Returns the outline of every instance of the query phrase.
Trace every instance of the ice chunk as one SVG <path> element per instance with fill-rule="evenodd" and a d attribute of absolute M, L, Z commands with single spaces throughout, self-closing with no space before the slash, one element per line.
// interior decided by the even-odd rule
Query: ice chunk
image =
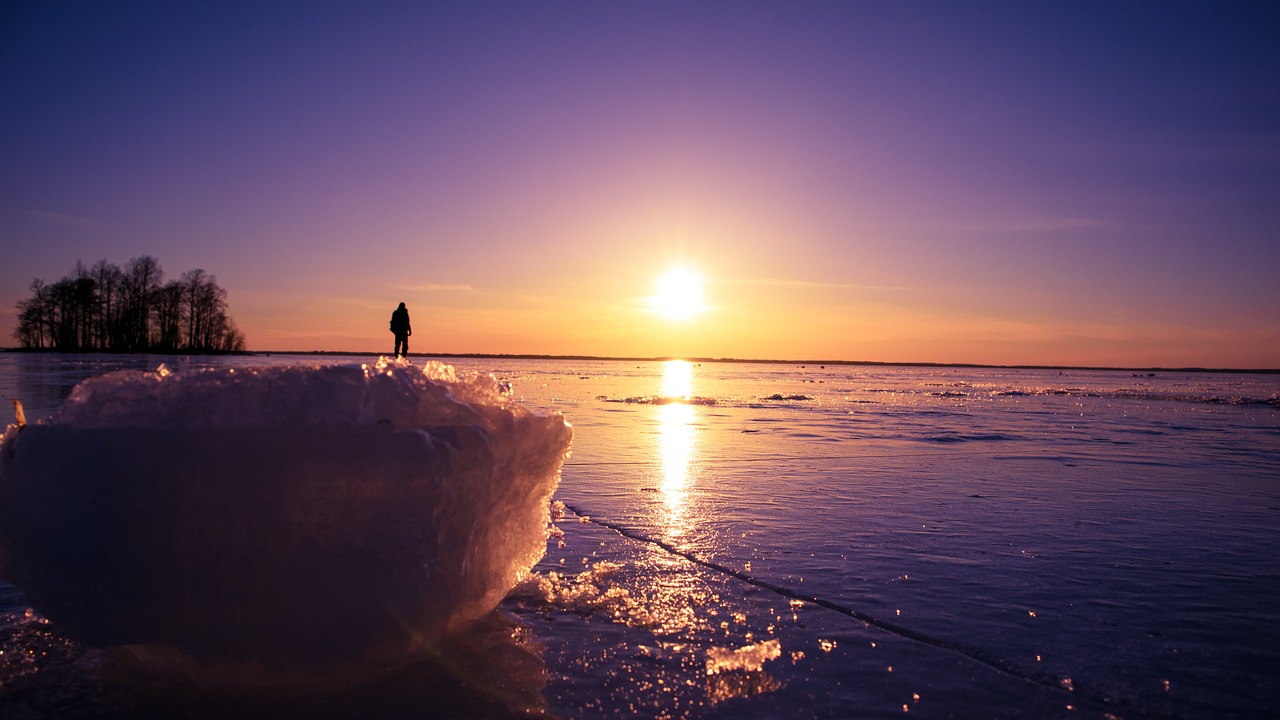
<path fill-rule="evenodd" d="M 53 417 L 23 427 L 10 426 L 0 447 L 0 576 L 24 588 L 33 606 L 82 642 L 98 645 L 150 643 L 170 644 L 199 659 L 300 666 L 332 659 L 383 662 L 435 641 L 488 613 L 545 551 L 549 501 L 572 434 L 559 413 L 537 413 L 514 403 L 491 377 L 461 374 L 439 363 L 421 367 L 383 360 L 376 365 L 115 373 L 83 382 Z"/>
<path fill-rule="evenodd" d="M 779 639 L 771 639 L 737 648 L 725 648 L 715 647 L 707 649 L 706 674 L 711 675 L 731 671 L 755 672 L 761 670 L 765 662 L 778 658 L 781 654 L 781 644 Z"/>

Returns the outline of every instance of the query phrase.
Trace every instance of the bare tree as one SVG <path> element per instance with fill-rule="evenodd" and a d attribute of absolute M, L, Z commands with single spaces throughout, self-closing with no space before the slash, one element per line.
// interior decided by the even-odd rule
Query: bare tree
<path fill-rule="evenodd" d="M 155 323 L 157 330 L 156 349 L 171 352 L 182 347 L 182 323 L 185 288 L 180 281 L 171 281 L 156 291 L 154 306 L 156 314 Z"/>
<path fill-rule="evenodd" d="M 153 256 L 144 255 L 130 260 L 125 270 L 124 294 L 126 337 L 124 350 L 139 351 L 149 349 L 152 344 L 151 324 L 152 303 L 164 275 L 157 260 Z"/>
<path fill-rule="evenodd" d="M 180 279 L 163 284 L 163 272 L 156 258 L 146 255 L 130 260 L 124 270 L 103 260 L 88 268 L 78 260 L 72 274 L 51 285 L 35 278 L 29 286 L 32 296 L 17 303 L 18 324 L 12 335 L 24 348 L 70 351 L 104 350 L 117 351 L 210 352 L 244 350 L 244 337 L 227 313 L 227 292 L 216 284 L 216 278 L 200 269 L 184 272 Z"/>
<path fill-rule="evenodd" d="M 18 327 L 14 331 L 13 337 L 24 347 L 44 349 L 47 343 L 52 344 L 51 334 L 49 328 L 50 290 L 43 280 L 36 278 L 28 285 L 33 297 L 18 302 L 17 307 L 19 319 Z"/>
<path fill-rule="evenodd" d="M 123 281 L 123 274 L 119 267 L 104 260 L 100 260 L 89 270 L 96 283 L 99 296 L 98 315 L 98 335 L 96 347 L 106 349 L 118 346 L 119 332 L 120 298 Z"/>

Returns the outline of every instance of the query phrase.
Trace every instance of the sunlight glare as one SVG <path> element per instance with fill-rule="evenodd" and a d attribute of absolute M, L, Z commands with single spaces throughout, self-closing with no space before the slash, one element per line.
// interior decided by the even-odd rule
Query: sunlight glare
<path fill-rule="evenodd" d="M 686 496 L 692 479 L 697 417 L 694 407 L 686 403 L 692 391 L 692 364 L 682 360 L 669 360 L 664 363 L 662 393 L 665 398 L 674 401 L 657 407 L 659 426 L 659 450 L 662 472 L 660 488 L 667 512 L 665 534 L 670 541 L 683 535 L 689 523 L 686 506 Z"/>
<path fill-rule="evenodd" d="M 658 407 L 660 453 L 662 470 L 660 489 L 667 511 L 665 533 L 669 540 L 683 535 L 687 524 L 685 504 L 686 496 L 691 479 L 691 466 L 694 454 L 695 424 L 696 417 L 693 407 L 682 403 L 672 403 Z"/>
<path fill-rule="evenodd" d="M 680 360 L 669 360 L 664 362 L 662 395 L 667 398 L 677 398 L 687 400 L 691 393 L 692 383 L 692 365 L 688 361 Z"/>
<path fill-rule="evenodd" d="M 651 299 L 653 310 L 658 314 L 672 320 L 688 320 L 704 311 L 702 288 L 702 276 L 686 268 L 677 267 L 669 270 L 658 278 L 656 291 Z"/>

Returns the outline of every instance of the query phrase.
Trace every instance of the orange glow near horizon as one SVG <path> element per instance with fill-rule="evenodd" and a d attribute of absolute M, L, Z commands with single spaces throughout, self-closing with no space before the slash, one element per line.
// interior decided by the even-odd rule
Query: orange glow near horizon
<path fill-rule="evenodd" d="M 665 322 L 618 291 L 596 303 L 522 303 L 516 298 L 486 306 L 470 300 L 447 306 L 406 294 L 415 329 L 410 348 L 414 354 L 461 353 L 580 355 L 610 357 L 675 357 L 898 362 L 943 362 L 1138 367 L 1219 366 L 1274 367 L 1276 334 L 1257 336 L 1257 346 L 1225 358 L 1220 348 L 1245 331 L 1228 327 L 1199 334 L 1151 323 L 1136 329 L 1123 322 L 1093 323 L 1055 319 L 1015 321 L 878 303 L 865 304 L 810 300 L 802 291 L 789 296 L 724 288 L 714 321 Z M 317 299 L 290 307 L 301 315 L 286 315 L 280 302 L 232 301 L 236 320 L 247 336 L 250 350 L 267 352 L 316 351 L 391 353 L 392 337 L 385 327 L 396 302 L 356 302 L 344 296 L 327 303 Z"/>
<path fill-rule="evenodd" d="M 1211 331 L 1195 331 L 1144 315 L 1140 328 L 1123 314 L 1100 321 L 1023 306 L 996 309 L 966 307 L 965 296 L 934 287 L 888 288 L 778 280 L 752 268 L 725 262 L 703 281 L 715 295 L 715 308 L 688 321 L 676 321 L 657 314 L 652 296 L 662 265 L 652 257 L 620 256 L 605 264 L 629 269 L 613 274 L 575 269 L 578 279 L 568 292 L 542 284 L 496 289 L 477 284 L 464 288 L 389 289 L 366 294 L 354 289 L 330 296 L 316 287 L 302 300 L 277 292 L 236 292 L 230 307 L 252 350 L 269 352 L 318 351 L 389 353 L 393 348 L 386 321 L 398 301 L 407 301 L 414 323 L 413 354 L 516 354 L 853 361 L 1149 367 L 1274 367 L 1280 333 L 1250 333 L 1247 319 L 1221 323 Z M 1255 341 L 1248 349 L 1227 355 L 1222 349 L 1246 334 Z"/>

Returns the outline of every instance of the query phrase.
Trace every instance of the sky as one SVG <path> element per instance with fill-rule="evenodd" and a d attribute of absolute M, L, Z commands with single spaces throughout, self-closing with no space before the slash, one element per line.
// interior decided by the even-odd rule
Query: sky
<path fill-rule="evenodd" d="M 251 350 L 392 351 L 389 315 L 400 301 L 412 312 L 414 352 L 836 360 L 1145 367 L 1280 368 L 1280 31 L 1280 5 L 1272 3 L 1084 2 L 371 2 L 83 2 L 11 0 L 0 6 L 0 346 L 13 344 L 16 310 L 33 278 L 56 281 L 82 262 L 156 256 L 169 278 L 196 267 L 216 276 Z M 678 319 L 656 311 L 657 280 L 673 266 L 702 277 L 702 311 Z"/>

